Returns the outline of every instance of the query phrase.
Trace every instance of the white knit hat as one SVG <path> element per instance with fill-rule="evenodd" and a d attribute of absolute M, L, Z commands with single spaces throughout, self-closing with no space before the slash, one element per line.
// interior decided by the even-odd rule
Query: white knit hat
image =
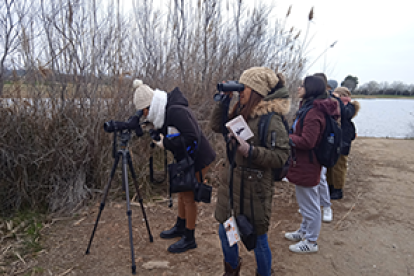
<path fill-rule="evenodd" d="M 143 84 L 143 80 L 136 79 L 133 83 L 133 88 L 135 88 L 136 89 L 134 95 L 133 101 L 135 106 L 137 110 L 141 110 L 151 105 L 152 100 L 154 95 L 154 91 L 147 85 Z"/>

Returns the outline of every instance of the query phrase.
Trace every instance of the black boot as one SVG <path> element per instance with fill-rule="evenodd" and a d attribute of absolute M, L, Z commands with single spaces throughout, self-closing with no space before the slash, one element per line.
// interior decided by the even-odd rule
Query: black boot
<path fill-rule="evenodd" d="M 197 247 L 194 236 L 194 231 L 196 230 L 190 230 L 186 228 L 184 234 L 181 239 L 177 242 L 171 245 L 168 249 L 169 252 L 174 253 L 181 253 L 186 251 L 190 249 L 193 249 Z"/>
<path fill-rule="evenodd" d="M 328 185 L 330 195 L 333 193 L 334 187 L 333 185 Z"/>
<path fill-rule="evenodd" d="M 343 193 L 342 189 L 336 189 L 334 188 L 330 196 L 330 199 L 333 200 L 338 200 L 343 198 Z"/>
<path fill-rule="evenodd" d="M 166 239 L 170 239 L 183 236 L 185 231 L 186 220 L 179 217 L 177 217 L 177 219 L 176 223 L 171 229 L 167 230 L 164 231 L 160 233 L 160 237 Z"/>

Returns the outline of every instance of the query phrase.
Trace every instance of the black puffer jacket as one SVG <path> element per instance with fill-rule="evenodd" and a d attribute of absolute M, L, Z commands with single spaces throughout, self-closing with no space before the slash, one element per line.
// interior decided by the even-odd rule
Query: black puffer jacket
<path fill-rule="evenodd" d="M 214 161 L 216 154 L 205 136 L 202 132 L 192 111 L 189 109 L 187 100 L 179 89 L 180 88 L 176 88 L 169 93 L 168 92 L 164 126 L 160 129 L 164 136 L 163 144 L 165 148 L 173 153 L 176 160 L 179 161 L 185 158 L 185 150 L 182 144 L 181 137 L 182 135 L 186 147 L 191 147 L 190 152 L 194 152 L 195 142 L 198 140 L 200 132 L 201 130 L 201 141 L 199 146 L 198 153 L 195 163 L 195 169 L 196 171 L 200 170 Z M 176 137 L 167 138 L 168 131 L 168 127 L 175 127 L 180 132 L 180 136 Z M 194 158 L 194 153 L 189 154 Z"/>
<path fill-rule="evenodd" d="M 359 102 L 355 101 L 353 101 L 344 106 L 343 104 L 343 109 L 341 109 L 341 121 L 342 137 L 341 154 L 344 155 L 349 155 L 352 141 L 355 139 L 356 132 L 354 124 L 352 120 L 357 114 L 360 108 Z"/>

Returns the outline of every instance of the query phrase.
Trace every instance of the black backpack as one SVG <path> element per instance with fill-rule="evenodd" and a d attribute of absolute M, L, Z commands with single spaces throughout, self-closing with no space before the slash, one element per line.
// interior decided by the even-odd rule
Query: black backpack
<path fill-rule="evenodd" d="M 261 146 L 267 147 L 266 142 L 268 133 L 268 129 L 272 116 L 276 114 L 275 112 L 272 112 L 261 116 L 258 125 L 258 130 L 260 142 Z M 287 174 L 289 167 L 290 162 L 292 153 L 292 149 L 290 147 L 289 154 L 290 152 L 288 159 L 282 168 L 276 168 L 272 169 L 273 180 L 278 181 L 282 180 Z M 271 147 L 274 148 L 275 146 L 277 133 L 272 131 L 271 136 Z M 287 121 L 283 115 L 280 115 L 284 124 L 287 134 L 289 134 L 289 125 Z"/>
<path fill-rule="evenodd" d="M 313 150 L 319 163 L 323 166 L 329 168 L 333 167 L 339 159 L 341 153 L 342 131 L 337 121 L 331 116 L 326 114 L 325 116 L 326 124 L 325 128 L 323 132 L 321 141 L 319 143 Z M 301 126 L 303 129 L 303 122 L 305 117 L 307 113 L 314 105 L 310 105 L 310 107 L 306 110 L 302 116 L 301 121 Z M 312 163 L 312 155 L 310 151 L 310 160 Z"/>

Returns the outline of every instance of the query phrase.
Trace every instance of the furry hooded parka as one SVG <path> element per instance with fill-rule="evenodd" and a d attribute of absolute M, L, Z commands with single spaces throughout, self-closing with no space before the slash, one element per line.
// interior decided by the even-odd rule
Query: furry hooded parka
<path fill-rule="evenodd" d="M 272 178 L 272 168 L 279 168 L 283 167 L 289 156 L 289 137 L 282 120 L 281 115 L 286 115 L 289 111 L 291 106 L 291 102 L 288 91 L 284 86 L 272 94 L 264 98 L 252 111 L 247 122 L 254 135 L 248 142 L 253 146 L 251 166 L 249 166 L 248 158 L 244 157 L 237 151 L 235 161 L 236 167 L 233 171 L 233 203 L 234 217 L 240 213 L 240 189 L 242 170 L 244 170 L 244 214 L 251 220 L 251 204 L 253 204 L 254 212 L 254 223 L 258 236 L 267 233 L 270 222 L 272 204 L 272 200 L 274 193 L 274 182 Z M 218 222 L 223 223 L 231 216 L 231 212 L 229 204 L 229 162 L 226 162 L 226 169 L 221 176 L 215 213 L 215 217 Z M 268 129 L 267 147 L 261 146 L 258 128 L 260 116 L 274 111 L 278 115 L 272 116 Z M 211 129 L 217 133 L 221 133 L 222 122 L 221 122 L 224 109 L 223 105 L 219 102 L 213 111 L 211 122 Z M 271 146 L 271 133 L 276 132 L 276 139 L 274 147 Z M 250 202 L 250 193 L 253 192 L 253 202 Z"/>

